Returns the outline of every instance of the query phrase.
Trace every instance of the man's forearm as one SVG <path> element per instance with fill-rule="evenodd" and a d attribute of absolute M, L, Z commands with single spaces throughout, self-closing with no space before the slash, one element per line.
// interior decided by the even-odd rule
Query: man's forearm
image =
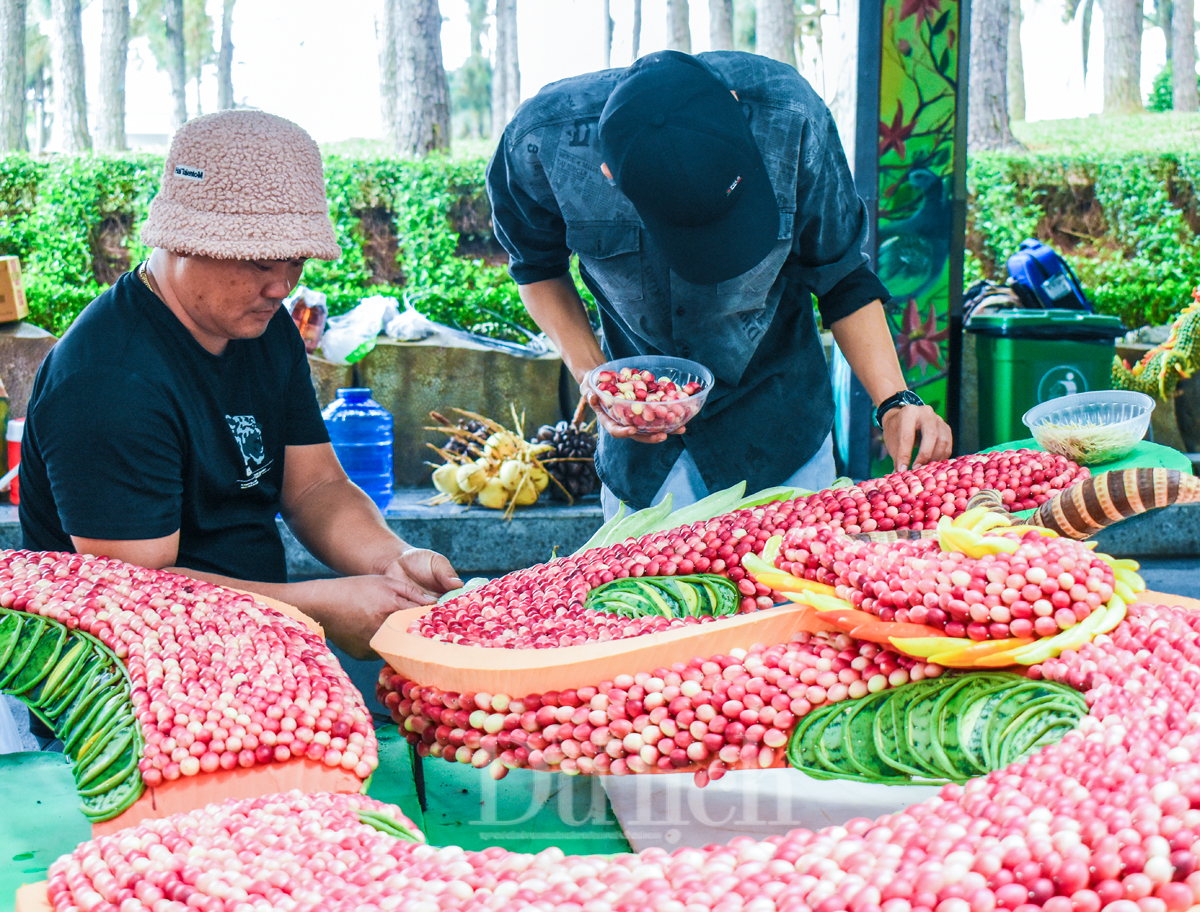
<path fill-rule="evenodd" d="M 897 392 L 907 388 L 881 302 L 876 300 L 832 324 L 830 328 L 839 348 L 875 405 Z"/>
<path fill-rule="evenodd" d="M 350 576 L 381 573 L 410 546 L 392 531 L 370 498 L 351 482 L 338 480 L 309 488 L 305 493 L 302 508 L 284 512 L 284 518 L 296 538 L 319 560 L 341 575 Z"/>
<path fill-rule="evenodd" d="M 558 278 L 519 286 L 521 299 L 534 321 L 552 341 L 577 382 L 581 382 L 589 370 L 603 363 L 606 359 L 595 337 L 582 302 L 569 274 Z"/>

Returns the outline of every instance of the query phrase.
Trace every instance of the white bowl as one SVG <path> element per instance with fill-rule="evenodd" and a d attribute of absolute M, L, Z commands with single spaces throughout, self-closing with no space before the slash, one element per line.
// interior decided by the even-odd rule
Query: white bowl
<path fill-rule="evenodd" d="M 1095 465 L 1111 462 L 1126 456 L 1145 435 L 1156 402 L 1150 397 L 1137 391 L 1103 390 L 1065 396 L 1046 401 L 1027 411 L 1022 420 L 1042 448 L 1084 465 Z"/>

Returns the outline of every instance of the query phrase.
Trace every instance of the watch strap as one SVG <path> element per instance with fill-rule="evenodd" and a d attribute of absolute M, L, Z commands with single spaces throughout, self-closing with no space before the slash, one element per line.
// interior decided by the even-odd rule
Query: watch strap
<path fill-rule="evenodd" d="M 915 393 L 909 390 L 902 390 L 883 400 L 875 410 L 874 419 L 876 426 L 882 428 L 882 419 L 890 410 L 908 405 L 924 405 L 923 400 Z"/>

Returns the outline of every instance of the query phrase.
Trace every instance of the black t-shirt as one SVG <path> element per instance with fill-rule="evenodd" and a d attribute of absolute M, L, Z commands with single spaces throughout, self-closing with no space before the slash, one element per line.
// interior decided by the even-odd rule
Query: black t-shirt
<path fill-rule="evenodd" d="M 286 582 L 286 562 L 277 524 L 287 446 L 324 443 L 329 440 L 314 393 L 303 343 L 288 313 L 281 307 L 260 338 L 230 341 L 221 356 L 210 354 L 132 272 L 88 305 L 42 364 L 31 396 L 22 448 L 19 515 L 26 549 L 73 552 L 71 536 L 110 540 L 154 539 L 181 531 L 177 565 L 253 581 Z"/>

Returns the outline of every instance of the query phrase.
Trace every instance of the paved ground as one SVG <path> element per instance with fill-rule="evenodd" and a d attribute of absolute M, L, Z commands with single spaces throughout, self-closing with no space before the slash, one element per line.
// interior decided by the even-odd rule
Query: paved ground
<path fill-rule="evenodd" d="M 1142 560 L 1140 573 L 1150 589 L 1200 599 L 1200 556 L 1177 558 L 1159 558 Z"/>

